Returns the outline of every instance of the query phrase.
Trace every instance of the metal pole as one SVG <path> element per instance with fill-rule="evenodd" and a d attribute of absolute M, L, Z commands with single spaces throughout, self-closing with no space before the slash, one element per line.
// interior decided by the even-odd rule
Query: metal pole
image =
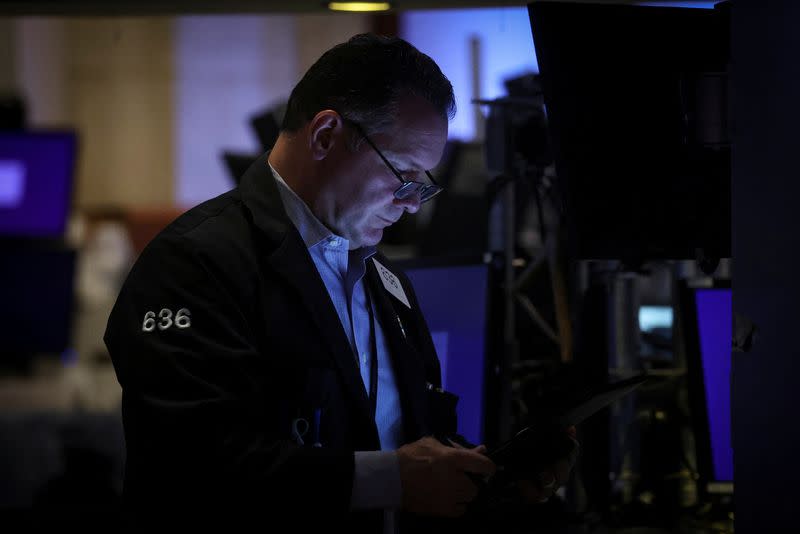
<path fill-rule="evenodd" d="M 516 177 L 513 129 L 507 114 L 513 111 L 509 108 L 505 108 L 501 111 L 505 116 L 504 124 L 506 125 L 505 164 L 508 182 L 503 193 L 503 204 L 504 300 L 503 362 L 501 368 L 500 386 L 501 384 L 499 437 L 502 442 L 512 436 L 513 400 L 513 372 L 518 361 L 518 343 L 516 337 L 515 300 L 516 280 L 514 266 L 516 245 L 515 212 Z"/>

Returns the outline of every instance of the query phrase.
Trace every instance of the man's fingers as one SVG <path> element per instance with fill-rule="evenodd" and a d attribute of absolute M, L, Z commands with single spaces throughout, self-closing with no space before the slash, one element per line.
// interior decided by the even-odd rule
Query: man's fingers
<path fill-rule="evenodd" d="M 540 474 L 538 478 L 538 482 L 542 489 L 547 490 L 555 488 L 557 479 L 553 472 L 548 470 Z"/>
<path fill-rule="evenodd" d="M 531 503 L 542 503 L 547 502 L 554 493 L 554 489 L 545 489 L 541 487 L 539 483 L 535 483 L 529 480 L 517 480 L 517 485 L 524 498 Z"/>
<path fill-rule="evenodd" d="M 580 443 L 573 438 L 573 447 L 569 454 L 567 455 L 566 460 L 568 464 L 570 469 L 574 467 L 576 464 L 580 454 Z"/>
<path fill-rule="evenodd" d="M 477 446 L 470 450 L 484 455 L 488 452 L 488 448 L 484 445 L 483 444 Z"/>
<path fill-rule="evenodd" d="M 460 470 L 478 475 L 486 476 L 490 476 L 494 474 L 496 470 L 496 465 L 487 457 L 482 454 L 466 449 L 458 449 L 452 451 L 453 457 L 455 464 Z"/>
<path fill-rule="evenodd" d="M 488 450 L 486 446 L 482 444 L 476 446 L 472 448 L 468 448 L 461 444 L 447 437 L 447 440 L 453 447 L 458 449 L 469 450 L 481 454 L 485 454 Z"/>
<path fill-rule="evenodd" d="M 557 485 L 560 486 L 566 484 L 569 479 L 573 464 L 566 460 L 561 460 L 555 464 L 552 471 L 555 476 Z"/>

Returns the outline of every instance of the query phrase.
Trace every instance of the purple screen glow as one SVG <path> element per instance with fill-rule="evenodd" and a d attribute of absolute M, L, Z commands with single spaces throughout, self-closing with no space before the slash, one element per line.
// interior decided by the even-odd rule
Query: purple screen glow
<path fill-rule="evenodd" d="M 429 326 L 441 365 L 444 389 L 458 396 L 457 412 L 459 433 L 474 444 L 483 443 L 485 339 L 488 282 L 488 267 L 481 265 L 421 269 L 410 269 L 406 272 L 414 287 L 424 316 Z"/>
<path fill-rule="evenodd" d="M 71 196 L 73 175 L 75 164 L 76 138 L 72 133 L 31 132 L 9 133 L 0 133 L 0 235 L 14 237 L 61 237 L 64 232 Z"/>
<path fill-rule="evenodd" d="M 733 481 L 733 453 L 731 443 L 730 387 L 732 323 L 732 298 L 730 289 L 696 290 L 696 305 L 705 392 L 712 452 L 714 475 L 716 481 Z"/>

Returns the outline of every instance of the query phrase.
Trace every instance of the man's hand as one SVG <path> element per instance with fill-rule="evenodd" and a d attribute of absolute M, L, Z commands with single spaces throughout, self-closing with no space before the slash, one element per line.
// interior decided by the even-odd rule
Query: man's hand
<path fill-rule="evenodd" d="M 553 465 L 546 469 L 534 480 L 525 479 L 516 481 L 516 484 L 522 495 L 528 502 L 533 504 L 542 503 L 548 501 L 557 490 L 567 482 L 570 476 L 572 469 L 576 463 L 579 452 L 579 444 L 576 438 L 576 431 L 575 427 L 570 427 L 567 432 L 574 443 L 573 449 L 566 457 L 559 460 Z"/>
<path fill-rule="evenodd" d="M 470 478 L 469 474 L 477 475 L 483 478 L 493 475 L 496 468 L 493 462 L 484 455 L 485 447 L 481 446 L 472 449 L 448 447 L 432 437 L 426 437 L 397 449 L 397 454 L 399 459 L 402 488 L 402 505 L 405 510 L 422 515 L 456 517 L 464 514 L 468 503 L 475 499 L 479 488 Z"/>

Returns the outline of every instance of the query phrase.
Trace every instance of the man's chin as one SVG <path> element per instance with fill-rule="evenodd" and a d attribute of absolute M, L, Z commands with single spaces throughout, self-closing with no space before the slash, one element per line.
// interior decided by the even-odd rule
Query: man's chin
<path fill-rule="evenodd" d="M 370 229 L 361 236 L 361 242 L 359 247 L 370 246 L 377 246 L 380 242 L 383 236 L 383 228 L 374 228 Z"/>

